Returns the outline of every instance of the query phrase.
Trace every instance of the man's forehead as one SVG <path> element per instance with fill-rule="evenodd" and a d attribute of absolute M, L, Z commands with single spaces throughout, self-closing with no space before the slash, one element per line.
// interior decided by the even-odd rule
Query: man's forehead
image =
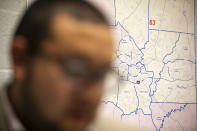
<path fill-rule="evenodd" d="M 63 52 L 66 54 L 66 52 L 71 53 L 69 52 L 78 53 L 82 53 L 87 56 L 92 57 L 92 59 L 98 58 L 108 61 L 112 59 L 113 44 L 112 43 L 112 35 L 110 30 L 108 26 L 103 24 L 97 24 L 92 22 L 76 20 L 68 15 L 62 14 L 58 14 L 60 15 L 56 15 L 51 23 L 51 29 L 52 35 L 56 42 L 57 42 L 55 46 L 51 44 L 47 49 L 53 51 L 51 50 L 58 52 L 58 53 Z"/>
<path fill-rule="evenodd" d="M 75 36 L 86 35 L 90 36 L 94 38 L 106 40 L 106 41 L 111 42 L 111 33 L 107 25 L 102 24 L 98 24 L 93 22 L 83 20 L 77 20 L 74 18 L 66 14 L 62 14 L 64 13 L 55 15 L 54 19 L 53 19 L 51 27 L 53 29 L 51 30 L 55 36 L 60 37 L 62 36 L 60 35 L 64 35 L 64 37 L 66 37 L 70 38 L 71 35 Z"/>

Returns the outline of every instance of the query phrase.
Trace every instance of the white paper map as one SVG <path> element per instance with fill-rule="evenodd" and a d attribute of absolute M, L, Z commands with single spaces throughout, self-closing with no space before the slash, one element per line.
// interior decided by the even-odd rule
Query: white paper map
<path fill-rule="evenodd" d="M 111 28 L 115 33 L 115 37 L 117 45 L 115 53 L 116 53 L 115 67 L 116 67 L 124 80 L 124 86 L 119 86 L 113 95 L 109 95 L 104 98 L 101 111 L 106 115 L 117 120 L 121 120 L 151 131 L 197 131 L 196 98 L 195 69 L 196 59 L 195 61 L 194 24 L 194 0 L 90 0 L 102 9 L 112 21 L 111 24 Z"/>

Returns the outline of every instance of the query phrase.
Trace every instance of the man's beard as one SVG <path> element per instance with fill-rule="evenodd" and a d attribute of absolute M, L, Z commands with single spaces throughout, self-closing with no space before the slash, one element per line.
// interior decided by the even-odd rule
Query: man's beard
<path fill-rule="evenodd" d="M 34 87 L 37 86 L 36 81 L 34 78 L 35 77 L 32 67 L 34 65 L 29 65 L 29 67 L 23 81 L 19 84 L 21 98 L 20 105 L 20 109 L 16 110 L 17 111 L 16 113 L 24 125 L 25 128 L 29 131 L 63 131 L 61 130 L 67 131 L 77 127 L 77 131 L 79 129 L 78 126 L 74 126 L 76 125 L 70 127 L 70 125 L 64 123 L 64 124 L 62 127 L 59 122 L 58 124 L 56 121 L 54 121 L 47 119 L 43 112 L 45 111 L 43 110 L 41 110 L 39 105 L 36 101 L 35 98 L 36 98 L 34 93 L 33 90 Z M 74 105 L 70 105 L 69 109 L 65 107 L 66 116 L 67 114 L 71 114 L 75 109 L 81 109 L 81 107 L 83 107 L 82 110 L 88 112 L 93 116 L 92 110 L 95 110 L 96 107 L 86 101 L 82 100 L 78 101 L 76 101 Z M 88 127 L 83 127 L 79 130 L 87 130 Z M 93 120 L 94 116 L 93 118 L 92 116 L 92 122 Z M 35 88 L 40 88 L 38 87 L 37 87 Z"/>
<path fill-rule="evenodd" d="M 21 110 L 22 108 L 21 114 L 20 112 L 19 116 L 24 124 L 24 126 L 28 129 L 26 130 L 46 131 L 60 131 L 60 130 L 56 124 L 52 122 L 51 122 L 45 118 L 39 109 L 35 101 L 32 100 L 33 96 L 31 90 L 32 83 L 31 74 L 28 74 L 26 78 L 26 80 L 24 80 L 20 87 L 22 92 L 21 93 L 22 97 L 21 106 L 22 104 Z"/>

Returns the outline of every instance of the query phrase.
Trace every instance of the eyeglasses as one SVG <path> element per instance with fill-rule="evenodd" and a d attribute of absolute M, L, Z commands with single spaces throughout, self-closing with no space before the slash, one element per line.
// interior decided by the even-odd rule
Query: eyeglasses
<path fill-rule="evenodd" d="M 110 97 L 116 98 L 117 97 L 117 93 L 121 91 L 125 86 L 125 81 L 123 75 L 122 75 L 118 72 L 118 68 L 109 68 L 101 71 L 97 71 L 92 69 L 88 66 L 87 62 L 77 57 L 73 57 L 61 58 L 54 55 L 44 54 L 40 54 L 39 56 L 50 62 L 54 63 L 59 68 L 63 75 L 66 81 L 74 85 L 75 85 L 76 89 L 83 89 L 91 86 L 84 86 L 87 84 L 95 84 L 102 83 L 103 85 L 104 93 L 103 98 Z"/>
<path fill-rule="evenodd" d="M 65 78 L 69 80 L 71 82 L 76 84 L 77 83 L 82 84 L 80 83 L 90 84 L 100 82 L 104 82 L 109 84 L 105 84 L 107 89 L 109 90 L 110 88 L 112 89 L 116 82 L 116 84 L 120 81 L 118 73 L 116 73 L 116 71 L 110 68 L 104 69 L 100 71 L 101 70 L 95 70 L 89 67 L 88 62 L 83 59 L 82 59 L 79 57 L 67 57 L 61 58 L 54 55 L 44 54 L 45 53 L 38 55 L 40 56 L 46 60 L 50 62 L 52 62 L 56 64 L 61 71 Z"/>

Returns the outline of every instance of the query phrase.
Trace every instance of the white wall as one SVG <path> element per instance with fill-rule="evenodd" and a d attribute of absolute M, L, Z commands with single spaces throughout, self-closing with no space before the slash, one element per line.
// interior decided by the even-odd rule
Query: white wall
<path fill-rule="evenodd" d="M 12 37 L 13 32 L 18 20 L 22 14 L 26 6 L 26 0 L 0 0 L 0 88 L 2 84 L 7 81 L 11 73 L 10 73 L 12 69 L 11 68 L 9 52 L 10 50 L 10 41 Z"/>

